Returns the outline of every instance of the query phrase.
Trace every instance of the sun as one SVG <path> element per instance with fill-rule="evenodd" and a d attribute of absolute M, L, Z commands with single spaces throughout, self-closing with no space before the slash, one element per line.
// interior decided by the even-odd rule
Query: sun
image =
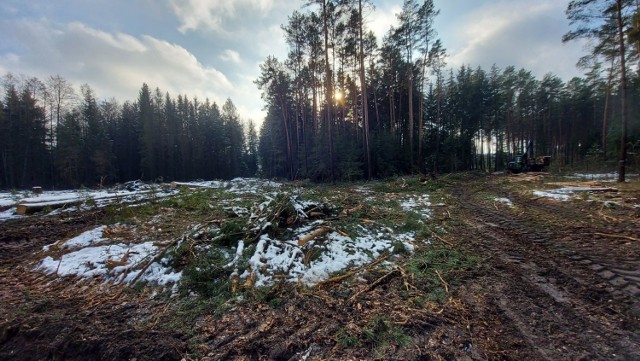
<path fill-rule="evenodd" d="M 340 89 L 336 89 L 334 92 L 333 96 L 336 101 L 342 101 L 344 97 L 344 95 L 341 91 Z"/>

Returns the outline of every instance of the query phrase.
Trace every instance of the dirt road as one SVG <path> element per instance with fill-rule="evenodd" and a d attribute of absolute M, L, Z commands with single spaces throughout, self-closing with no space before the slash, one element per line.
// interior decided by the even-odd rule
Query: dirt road
<path fill-rule="evenodd" d="M 537 197 L 501 177 L 471 176 L 440 181 L 436 192 L 443 202 L 435 208 L 429 230 L 434 230 L 431 244 L 440 262 L 427 247 L 422 253 L 395 256 L 399 266 L 389 269 L 372 267 L 344 273 L 330 282 L 311 288 L 281 283 L 270 290 L 246 293 L 244 301 L 230 300 L 222 314 L 207 301 L 194 302 L 175 298 L 151 298 L 148 291 L 92 282 L 60 281 L 32 270 L 41 247 L 59 238 L 71 237 L 100 223 L 104 214 L 96 212 L 72 216 L 36 217 L 0 222 L 0 338 L 0 360 L 82 360 L 89 359 L 122 360 L 238 359 L 243 360 L 413 359 L 418 360 L 639 360 L 640 356 L 640 209 L 632 207 L 640 195 L 635 189 L 620 193 L 616 207 L 585 199 L 563 202 Z M 420 264 L 435 281 L 430 284 L 411 272 Z M 451 273 L 428 268 L 446 261 L 453 265 Z M 459 266 L 461 254 L 474 258 L 473 266 Z M 495 202 L 497 197 L 508 198 L 513 204 Z M 375 221 L 370 213 L 366 220 Z"/>
<path fill-rule="evenodd" d="M 479 252 L 487 258 L 488 273 L 472 286 L 474 295 L 483 295 L 480 299 L 466 300 L 478 319 L 500 320 L 494 326 L 503 330 L 503 336 L 496 337 L 497 344 L 494 356 L 504 355 L 511 359 L 572 360 L 627 360 L 640 359 L 640 243 L 634 239 L 640 232 L 638 212 L 624 209 L 603 214 L 601 204 L 576 202 L 561 202 L 522 196 L 489 182 L 472 188 L 453 187 L 453 195 L 459 205 L 456 218 L 460 219 L 457 237 L 469 250 Z M 514 208 L 490 203 L 494 196 L 506 196 L 514 203 Z M 516 345 L 510 345 L 502 341 L 521 340 Z"/>

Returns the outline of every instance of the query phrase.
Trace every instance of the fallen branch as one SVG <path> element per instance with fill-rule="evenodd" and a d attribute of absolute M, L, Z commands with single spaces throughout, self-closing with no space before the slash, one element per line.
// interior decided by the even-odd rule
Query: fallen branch
<path fill-rule="evenodd" d="M 621 239 L 624 239 L 632 241 L 640 242 L 640 239 L 628 236 L 620 235 L 607 234 L 603 233 L 599 233 L 595 232 L 597 233 L 593 233 L 593 235 L 605 237 Z"/>
<path fill-rule="evenodd" d="M 356 273 L 364 269 L 368 269 L 373 267 L 382 262 L 388 258 L 388 254 L 377 259 L 369 264 L 355 269 L 351 271 L 341 275 L 337 276 L 331 278 L 318 283 L 314 286 L 318 287 L 327 284 L 341 281 L 347 278 L 352 276 Z"/>
<path fill-rule="evenodd" d="M 395 273 L 400 273 L 401 275 L 401 272 L 396 268 L 389 272 L 372 283 L 366 288 L 358 292 L 351 297 L 349 298 L 349 302 L 352 302 L 356 300 L 362 294 L 370 291 L 376 287 L 385 280 Z"/>
<path fill-rule="evenodd" d="M 398 269 L 401 273 L 406 291 L 409 291 L 410 288 L 417 290 L 417 288 L 408 282 L 407 279 L 409 277 L 404 269 L 400 267 L 398 267 Z"/>
<path fill-rule="evenodd" d="M 432 232 L 432 235 L 439 240 L 444 243 L 452 247 L 454 246 L 451 242 L 447 241 L 441 237 L 436 234 L 437 233 Z"/>
<path fill-rule="evenodd" d="M 298 246 L 302 247 L 308 242 L 316 238 L 325 234 L 333 231 L 333 229 L 329 227 L 323 226 L 311 233 L 303 237 L 298 240 Z"/>
<path fill-rule="evenodd" d="M 616 218 L 605 214 L 601 211 L 599 211 L 598 214 L 607 222 L 612 222 L 610 221 L 618 222 L 620 221 Z"/>
<path fill-rule="evenodd" d="M 159 253 L 149 261 L 145 265 L 141 270 L 132 280 L 129 284 L 133 286 L 136 282 L 146 271 L 153 263 L 158 262 L 162 259 L 168 250 L 182 240 L 186 240 L 190 236 L 184 235 L 183 236 L 175 239 L 165 246 L 160 253 Z M 193 230 L 190 234 L 193 234 L 212 224 L 216 223 L 220 223 L 221 221 L 217 219 L 206 223 L 200 226 Z M 126 276 L 121 279 L 125 280 Z"/>
<path fill-rule="evenodd" d="M 176 244 L 180 241 L 187 238 L 184 236 L 174 240 L 170 243 L 159 253 L 149 261 L 148 261 L 138 274 L 136 275 L 130 283 L 130 285 L 134 285 L 139 278 L 143 275 L 150 266 L 152 264 L 161 260 L 169 248 Z"/>
<path fill-rule="evenodd" d="M 449 293 L 449 286 L 447 282 L 443 279 L 439 271 L 437 270 L 435 270 L 435 272 L 438 277 L 444 286 L 445 288 L 446 293 Z"/>

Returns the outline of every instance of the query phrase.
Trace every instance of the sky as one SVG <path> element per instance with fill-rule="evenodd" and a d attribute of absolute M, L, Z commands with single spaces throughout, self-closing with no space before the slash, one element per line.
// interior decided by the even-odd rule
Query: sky
<path fill-rule="evenodd" d="M 98 99 L 135 100 L 143 83 L 171 94 L 174 98 L 181 94 L 200 99 L 208 98 L 221 106 L 228 97 L 235 104 L 242 118 L 261 122 L 265 114 L 264 105 L 254 81 L 259 75 L 259 66 L 270 54 L 284 61 L 288 53 L 281 27 L 294 10 L 308 11 L 303 0 L 0 0 L 0 76 L 6 74 L 34 76 L 44 80 L 53 75 L 61 75 L 77 88 L 86 83 L 94 89 Z M 448 53 L 447 65 L 455 69 L 463 65 L 488 69 L 494 64 L 502 68 L 512 65 L 530 70 L 537 78 L 551 72 L 566 81 L 582 74 L 574 65 L 586 51 L 579 42 L 563 44 L 560 37 L 570 29 L 564 12 L 570 0 L 433 0 L 440 13 L 434 25 Z M 396 21 L 396 15 L 400 10 L 403 0 L 372 0 L 375 8 L 366 15 L 367 26 L 377 35 L 379 42 Z"/>

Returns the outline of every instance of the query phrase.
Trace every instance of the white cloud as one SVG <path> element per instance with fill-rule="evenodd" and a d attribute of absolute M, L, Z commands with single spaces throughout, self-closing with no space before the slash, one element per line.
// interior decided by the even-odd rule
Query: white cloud
<path fill-rule="evenodd" d="M 97 21 L 90 11 L 95 5 L 86 5 L 74 12 L 44 0 L 34 0 L 27 3 L 48 8 L 45 12 L 26 7 L 20 11 L 20 16 L 31 16 L 30 20 L 9 15 L 0 20 L 0 72 L 22 73 L 43 79 L 51 75 L 59 74 L 78 86 L 85 82 L 95 88 L 98 97 L 115 97 L 119 99 L 135 99 L 143 81 L 173 95 L 185 94 L 203 99 L 207 97 L 221 104 L 228 98 L 232 99 L 243 117 L 261 121 L 264 114 L 259 92 L 253 82 L 259 75 L 259 65 L 271 54 L 284 61 L 288 50 L 281 27 L 295 9 L 303 12 L 320 9 L 317 5 L 304 7 L 304 0 L 163 0 L 163 7 L 150 0 L 126 4 L 131 10 L 141 12 L 140 4 L 151 7 L 157 12 L 132 24 L 126 16 L 106 23 Z M 448 65 L 455 68 L 461 65 L 481 66 L 487 70 L 494 63 L 503 68 L 508 65 L 530 69 L 538 77 L 550 71 L 566 79 L 576 73 L 574 64 L 584 52 L 580 43 L 561 44 L 560 38 L 569 28 L 563 13 L 569 0 L 436 0 L 436 6 L 443 10 L 434 23 L 449 54 Z M 381 41 L 391 25 L 395 25 L 402 0 L 375 0 L 375 11 L 367 11 L 367 25 Z M 83 22 L 68 23 L 71 19 Z"/>
<path fill-rule="evenodd" d="M 230 62 L 233 63 L 238 64 L 242 62 L 240 54 L 236 51 L 229 49 L 227 49 L 223 51 L 223 53 L 218 57 L 221 59 L 226 62 Z"/>
<path fill-rule="evenodd" d="M 397 4 L 380 4 L 374 11 L 369 13 L 365 18 L 366 26 L 372 31 L 373 31 L 377 38 L 379 43 L 381 43 L 384 37 L 388 32 L 391 26 L 398 26 L 397 14 L 401 12 L 401 6 Z"/>
<path fill-rule="evenodd" d="M 448 29 L 454 29 L 454 34 L 446 34 L 449 42 L 444 44 L 450 55 L 447 61 L 449 66 L 456 68 L 462 65 L 480 66 L 486 70 L 495 64 L 503 68 L 510 65 L 531 70 L 536 76 L 541 77 L 546 73 L 551 72 L 567 80 L 578 73 L 574 65 L 583 52 L 582 44 L 578 42 L 567 44 L 561 42 L 562 35 L 569 30 L 564 14 L 567 1 L 549 0 L 531 2 L 527 0 L 515 0 L 508 2 L 491 2 L 482 6 L 449 24 Z"/>
<path fill-rule="evenodd" d="M 212 67 L 208 67 L 199 62 L 194 55 L 181 46 L 149 36 L 136 37 L 121 33 L 109 33 L 94 29 L 84 24 L 74 23 L 64 25 L 28 20 L 21 20 L 12 22 L 0 22 L 0 32 L 7 33 L 8 29 L 16 29 L 11 35 L 23 45 L 22 49 L 3 55 L 0 59 L 0 69 L 7 70 L 17 74 L 22 73 L 44 79 L 50 75 L 59 74 L 76 85 L 87 83 L 96 90 L 98 96 L 102 98 L 116 97 L 121 100 L 134 100 L 143 82 L 154 88 L 157 87 L 174 95 L 185 94 L 191 97 L 208 98 L 221 104 L 228 97 L 233 98 L 240 95 L 224 74 Z"/>
<path fill-rule="evenodd" d="M 226 32 L 225 26 L 228 21 L 236 19 L 248 11 L 265 16 L 272 8 L 274 4 L 273 0 L 170 0 L 170 6 L 181 23 L 179 31 L 183 33 L 195 30 L 211 30 L 215 32 Z"/>
<path fill-rule="evenodd" d="M 266 115 L 259 91 L 253 82 L 259 75 L 259 65 L 271 54 L 282 60 L 286 58 L 288 50 L 285 42 L 281 25 L 287 23 L 287 18 L 293 11 L 302 7 L 304 2 L 300 0 L 166 0 L 178 21 L 177 30 L 186 36 L 202 37 L 214 51 L 209 61 L 219 61 L 216 65 L 219 69 L 226 69 L 235 86 L 234 91 L 230 96 L 243 117 L 252 119 L 259 123 Z"/>

